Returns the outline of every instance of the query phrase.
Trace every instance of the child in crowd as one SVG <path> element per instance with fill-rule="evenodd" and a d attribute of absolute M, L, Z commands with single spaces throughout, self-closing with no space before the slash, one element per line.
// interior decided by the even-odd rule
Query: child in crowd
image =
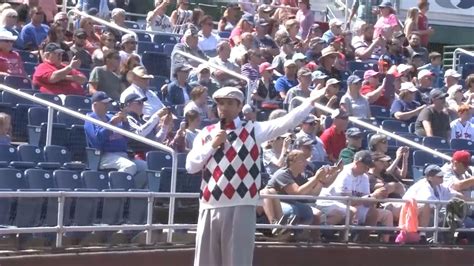
<path fill-rule="evenodd" d="M 11 133 L 12 129 L 11 124 L 11 116 L 5 113 L 0 113 L 0 144 L 10 144 L 11 142 Z"/>
<path fill-rule="evenodd" d="M 441 88 L 444 86 L 444 82 L 443 78 L 444 76 L 442 64 L 442 56 L 440 53 L 436 52 L 431 52 L 429 55 L 430 63 L 427 64 L 417 69 L 419 70 L 426 69 L 428 70 L 436 76 L 433 80 L 433 88 Z"/>

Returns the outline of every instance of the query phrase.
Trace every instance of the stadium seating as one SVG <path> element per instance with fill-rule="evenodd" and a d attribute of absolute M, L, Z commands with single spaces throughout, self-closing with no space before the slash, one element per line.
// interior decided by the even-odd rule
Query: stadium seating
<path fill-rule="evenodd" d="M 429 153 L 428 153 L 424 151 L 418 150 L 413 152 L 413 165 L 417 166 L 421 166 L 424 167 L 425 165 L 432 164 L 442 165 L 443 164 L 443 160 L 441 158 L 437 157 L 434 156 Z"/>
<path fill-rule="evenodd" d="M 471 151 L 471 154 L 474 150 L 474 142 L 470 140 L 462 139 L 451 139 L 450 144 L 451 149 L 456 150 L 466 150 Z"/>
<path fill-rule="evenodd" d="M 64 106 L 67 107 L 72 110 L 90 110 L 92 109 L 91 104 L 92 104 L 90 98 L 84 97 L 85 96 L 73 95 L 69 95 L 65 97 L 64 102 Z"/>
<path fill-rule="evenodd" d="M 445 138 L 437 137 L 424 137 L 423 140 L 423 145 L 434 149 L 449 149 L 451 148 L 449 143 Z"/>
<path fill-rule="evenodd" d="M 397 120 L 386 120 L 382 122 L 382 128 L 390 132 L 404 133 L 408 133 L 409 131 L 408 124 L 404 122 Z"/>

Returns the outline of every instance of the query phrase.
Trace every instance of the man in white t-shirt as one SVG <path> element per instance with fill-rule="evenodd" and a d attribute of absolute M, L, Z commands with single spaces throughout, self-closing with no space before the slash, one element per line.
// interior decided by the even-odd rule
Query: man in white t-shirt
<path fill-rule="evenodd" d="M 451 139 L 461 139 L 474 140 L 474 126 L 472 123 L 472 113 L 471 115 L 472 110 L 470 105 L 462 104 L 457 109 L 457 113 L 459 117 L 450 123 L 451 133 Z"/>
<path fill-rule="evenodd" d="M 355 153 L 353 163 L 346 165 L 336 179 L 328 188 L 324 188 L 321 192 L 320 196 L 347 196 L 363 198 L 371 198 L 380 199 L 388 197 L 386 188 L 380 188 L 370 193 L 369 177 L 367 175 L 368 170 L 374 165 L 370 151 L 363 150 Z M 377 209 L 374 202 L 354 201 L 351 204 L 351 210 L 356 213 L 352 219 L 355 224 L 370 226 L 374 226 L 379 222 L 386 226 L 393 226 L 393 217 L 391 212 L 381 209 Z M 327 213 L 336 209 L 345 213 L 346 209 L 346 204 L 339 201 L 329 200 L 317 201 L 318 206 L 323 213 Z M 367 241 L 370 231 L 364 231 L 359 234 L 358 240 L 362 242 Z M 384 234 L 383 241 L 388 243 L 389 236 Z"/>
<path fill-rule="evenodd" d="M 168 6 L 171 0 L 155 0 L 155 9 L 148 12 L 146 20 L 146 30 L 150 31 L 167 32 L 171 33 L 173 30 L 171 22 L 169 17 L 165 13 Z"/>

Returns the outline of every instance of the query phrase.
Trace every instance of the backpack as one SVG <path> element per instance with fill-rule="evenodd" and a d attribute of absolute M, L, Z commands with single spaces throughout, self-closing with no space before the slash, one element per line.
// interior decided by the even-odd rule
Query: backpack
<path fill-rule="evenodd" d="M 411 243 L 416 243 L 420 241 L 420 236 L 418 232 L 418 211 L 417 204 L 415 199 L 411 199 L 406 201 L 401 210 L 399 220 L 399 225 L 400 231 L 396 238 L 395 242 L 400 244 Z"/>

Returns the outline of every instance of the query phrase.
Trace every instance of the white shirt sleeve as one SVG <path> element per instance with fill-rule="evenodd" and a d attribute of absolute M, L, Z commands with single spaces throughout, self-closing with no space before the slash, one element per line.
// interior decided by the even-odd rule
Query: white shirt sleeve
<path fill-rule="evenodd" d="M 352 176 L 348 170 L 349 169 L 345 167 L 345 169 L 340 173 L 339 174 L 334 182 L 334 192 L 335 190 L 337 196 L 339 196 L 343 194 L 352 194 Z"/>
<path fill-rule="evenodd" d="M 204 166 L 213 153 L 217 150 L 212 147 L 211 140 L 203 144 L 205 135 L 207 134 L 207 130 L 203 129 L 205 130 L 201 130 L 194 140 L 193 147 L 187 156 L 186 163 L 186 169 L 190 174 L 196 173 L 202 170 Z"/>

